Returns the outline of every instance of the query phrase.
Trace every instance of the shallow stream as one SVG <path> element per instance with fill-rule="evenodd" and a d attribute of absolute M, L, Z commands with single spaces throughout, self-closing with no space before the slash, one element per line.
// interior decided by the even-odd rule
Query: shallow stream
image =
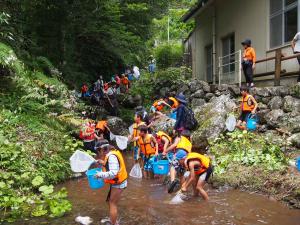
<path fill-rule="evenodd" d="M 278 225 L 300 225 L 300 210 L 292 210 L 280 202 L 273 201 L 266 197 L 261 195 L 234 190 L 222 189 L 224 190 L 208 189 L 210 200 L 207 204 L 200 197 L 191 199 L 181 204 L 175 205 L 169 203 L 174 195 L 167 194 L 166 186 L 159 180 L 137 180 L 130 178 L 128 188 L 124 191 L 119 206 L 120 224 L 129 225 L 185 225 L 200 224 L 223 225 L 227 224 L 246 225 L 259 225 L 263 224 Z M 69 198 L 73 205 L 73 211 L 62 218 L 52 219 L 41 219 L 25 221 L 16 224 L 29 225 L 39 225 L 43 224 L 60 225 L 72 225 L 78 224 L 74 221 L 77 216 L 88 216 L 94 219 L 94 224 L 100 224 L 100 220 L 108 215 L 108 206 L 105 202 L 106 196 L 108 191 L 108 187 L 99 190 L 93 191 L 88 187 L 87 179 L 84 178 L 76 180 L 71 180 L 59 186 L 68 188 Z M 128 166 L 131 168 L 131 163 L 127 163 Z M 127 157 L 127 160 L 131 157 Z"/>

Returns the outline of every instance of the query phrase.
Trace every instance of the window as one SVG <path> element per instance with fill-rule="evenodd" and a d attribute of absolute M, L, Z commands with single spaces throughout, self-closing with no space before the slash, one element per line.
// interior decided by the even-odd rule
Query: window
<path fill-rule="evenodd" d="M 213 47 L 214 46 L 210 45 L 205 48 L 206 54 L 206 76 L 207 82 L 212 82 L 213 80 Z"/>
<path fill-rule="evenodd" d="M 280 46 L 291 41 L 294 36 L 297 32 L 298 24 L 298 0 L 270 0 L 270 47 L 272 48 Z"/>
<path fill-rule="evenodd" d="M 235 71 L 235 54 L 234 56 L 235 48 L 235 38 L 234 34 L 232 34 L 226 37 L 227 38 L 222 39 L 222 54 L 223 58 L 222 62 L 223 68 L 223 74 L 230 73 Z"/>

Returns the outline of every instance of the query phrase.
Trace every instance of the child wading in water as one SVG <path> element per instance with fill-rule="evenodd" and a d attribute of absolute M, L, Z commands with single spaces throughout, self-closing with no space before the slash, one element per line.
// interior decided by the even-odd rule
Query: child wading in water
<path fill-rule="evenodd" d="M 99 172 L 95 175 L 98 178 L 102 178 L 105 182 L 110 184 L 110 189 L 106 200 L 109 204 L 110 216 L 110 223 L 113 225 L 118 225 L 117 218 L 118 212 L 117 205 L 121 197 L 122 192 L 127 186 L 127 181 L 128 175 L 126 170 L 126 166 L 122 155 L 120 151 L 116 150 L 113 146 L 109 145 L 108 140 L 104 140 L 97 144 L 96 150 L 98 162 L 102 165 L 103 171 Z"/>

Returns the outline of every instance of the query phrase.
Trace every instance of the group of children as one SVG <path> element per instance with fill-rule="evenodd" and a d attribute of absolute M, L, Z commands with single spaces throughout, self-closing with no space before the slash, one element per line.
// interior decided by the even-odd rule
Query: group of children
<path fill-rule="evenodd" d="M 210 199 L 204 187 L 213 172 L 213 167 L 210 158 L 207 156 L 193 151 L 191 139 L 191 132 L 186 129 L 177 130 L 176 135 L 160 131 L 153 133 L 151 129 L 151 124 L 147 119 L 143 110 L 135 113 L 132 133 L 128 136 L 128 141 L 133 143 L 133 158 L 135 162 L 140 164 L 143 171 L 143 176 L 145 179 L 154 178 L 153 169 L 153 163 L 156 158 L 168 159 L 170 163 L 170 183 L 168 187 L 168 193 L 172 193 L 176 186 L 180 185 L 180 189 L 177 193 L 181 195 L 186 193 L 191 186 L 195 196 L 201 195 L 204 200 Z M 104 169 L 95 176 L 104 179 L 106 183 L 110 183 L 110 190 L 107 199 L 110 209 L 110 220 L 111 224 L 117 224 L 117 204 L 121 197 L 122 193 L 127 186 L 127 182 L 128 176 L 124 159 L 121 152 L 107 142 L 109 130 L 106 121 L 100 121 L 96 126 L 100 136 L 96 135 L 97 143 L 95 144 L 94 151 L 99 164 Z M 241 106 L 241 115 L 237 125 L 238 128 L 245 129 L 245 125 L 248 115 L 256 113 L 257 108 L 257 103 L 252 95 L 250 95 L 248 86 L 241 88 L 242 99 Z M 161 116 L 163 107 L 166 106 L 176 111 L 176 107 L 183 103 L 183 98 L 179 96 L 180 97 L 160 99 L 153 104 L 151 110 L 154 116 L 152 117 Z"/>

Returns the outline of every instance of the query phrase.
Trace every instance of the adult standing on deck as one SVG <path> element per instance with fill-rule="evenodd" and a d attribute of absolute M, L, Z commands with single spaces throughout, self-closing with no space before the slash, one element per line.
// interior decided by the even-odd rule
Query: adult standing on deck
<path fill-rule="evenodd" d="M 300 53 L 300 32 L 298 32 L 293 39 L 291 44 L 292 46 L 292 47 L 294 54 Z M 297 57 L 297 58 L 299 65 L 299 75 L 297 81 L 298 82 L 300 82 L 300 56 Z"/>
<path fill-rule="evenodd" d="M 247 39 L 241 43 L 243 45 L 244 49 L 243 57 L 242 62 L 242 66 L 244 73 L 247 85 L 247 86 L 252 87 L 254 87 L 253 78 L 253 72 L 255 68 L 256 62 L 256 55 L 255 51 L 253 47 L 251 47 L 251 40 L 249 39 Z"/>

